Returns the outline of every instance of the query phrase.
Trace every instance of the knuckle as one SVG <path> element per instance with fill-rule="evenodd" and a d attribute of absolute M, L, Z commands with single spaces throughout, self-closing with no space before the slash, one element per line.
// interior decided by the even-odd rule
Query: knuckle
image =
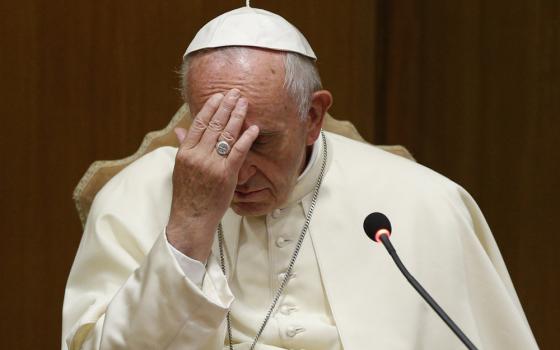
<path fill-rule="evenodd" d="M 226 141 L 230 142 L 235 140 L 235 138 L 231 132 L 227 131 L 223 131 L 221 137 Z"/>
<path fill-rule="evenodd" d="M 245 115 L 243 112 L 236 110 L 234 110 L 231 114 L 231 118 L 239 120 L 244 119 Z"/>
<path fill-rule="evenodd" d="M 209 129 L 215 131 L 219 131 L 223 130 L 224 126 L 222 125 L 224 124 L 219 121 L 213 120 L 209 123 L 208 128 Z"/>
<path fill-rule="evenodd" d="M 180 149 L 177 153 L 176 158 L 176 164 L 177 162 L 183 165 L 188 164 L 192 159 L 188 153 L 184 149 Z"/>
<path fill-rule="evenodd" d="M 207 128 L 207 124 L 202 120 L 198 117 L 196 117 L 193 121 L 191 127 L 192 128 L 193 128 L 196 130 L 203 130 Z"/>

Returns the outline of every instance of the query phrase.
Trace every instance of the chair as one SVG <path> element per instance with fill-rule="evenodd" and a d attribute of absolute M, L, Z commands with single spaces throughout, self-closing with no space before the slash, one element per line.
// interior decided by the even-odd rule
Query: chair
<path fill-rule="evenodd" d="M 157 148 L 164 146 L 178 146 L 178 142 L 173 131 L 175 127 L 189 128 L 192 118 L 187 106 L 185 103 L 175 114 L 168 125 L 163 129 L 151 132 L 146 135 L 137 151 L 131 156 L 119 160 L 97 161 L 91 164 L 77 185 L 73 193 L 73 199 L 83 227 L 84 226 L 92 203 L 97 193 L 111 178 L 128 165 L 145 154 Z M 366 142 L 351 123 L 347 121 L 338 120 L 327 114 L 324 122 L 323 129 L 335 133 L 357 140 L 361 142 Z M 379 147 L 389 152 L 414 160 L 412 156 L 403 146 L 397 145 Z"/>

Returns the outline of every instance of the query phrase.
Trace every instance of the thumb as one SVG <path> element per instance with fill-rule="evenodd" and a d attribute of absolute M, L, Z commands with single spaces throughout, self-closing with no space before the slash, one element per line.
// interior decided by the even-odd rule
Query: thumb
<path fill-rule="evenodd" d="M 226 159 L 232 166 L 238 173 L 253 143 L 259 135 L 259 126 L 253 125 L 246 129 L 233 146 L 230 153 Z"/>

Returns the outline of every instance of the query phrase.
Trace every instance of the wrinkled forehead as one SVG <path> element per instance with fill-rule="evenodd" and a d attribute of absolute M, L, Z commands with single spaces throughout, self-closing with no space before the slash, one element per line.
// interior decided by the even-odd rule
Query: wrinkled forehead
<path fill-rule="evenodd" d="M 275 105 L 282 102 L 286 95 L 284 85 L 285 72 L 284 63 L 284 54 L 270 50 L 243 48 L 239 50 L 233 48 L 229 49 L 220 49 L 198 53 L 189 58 L 188 85 L 189 101 L 194 104 L 197 109 L 212 95 L 219 92 L 224 94 L 232 88 L 236 88 L 240 90 L 243 97 L 247 98 L 254 107 L 262 103 Z"/>
<path fill-rule="evenodd" d="M 268 78 L 267 73 L 274 75 L 280 74 L 284 77 L 285 52 L 257 48 L 243 47 L 229 47 L 206 50 L 188 56 L 189 64 L 189 73 L 201 71 L 206 74 L 224 75 L 228 75 L 232 76 L 241 75 L 248 77 Z M 202 77 L 190 75 L 198 79 Z"/>
<path fill-rule="evenodd" d="M 210 69 L 215 69 L 219 71 L 247 72 L 253 69 L 255 65 L 262 64 L 268 64 L 272 63 L 270 59 L 269 60 L 259 57 L 257 52 L 254 50 L 242 48 L 230 47 L 232 48 L 224 48 L 212 50 L 207 52 L 200 57 L 198 67 L 202 67 Z"/>
<path fill-rule="evenodd" d="M 222 52 L 205 52 L 194 56 L 189 69 L 188 99 L 192 113 L 200 111 L 206 101 L 216 93 L 226 94 L 230 90 L 234 88 L 239 89 L 242 97 L 248 100 L 248 108 L 246 120 L 247 125 L 257 125 L 261 130 L 261 134 L 268 131 L 273 132 L 289 129 L 287 125 L 300 120 L 296 106 L 284 87 L 285 70 L 284 63 L 284 55 L 270 50 L 251 49 L 240 55 L 226 55 Z"/>

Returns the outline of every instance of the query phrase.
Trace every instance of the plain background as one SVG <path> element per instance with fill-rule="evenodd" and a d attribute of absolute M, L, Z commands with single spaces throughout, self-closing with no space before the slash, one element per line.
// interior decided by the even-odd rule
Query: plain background
<path fill-rule="evenodd" d="M 463 185 L 476 198 L 494 232 L 536 338 L 542 348 L 553 348 L 559 340 L 557 333 L 560 304 L 558 229 L 560 106 L 560 2 L 556 0 L 384 0 L 324 1 L 300 0 L 255 0 L 252 5 L 280 13 L 303 31 L 319 56 L 319 66 L 325 85 L 336 96 L 331 114 L 352 121 L 369 141 L 381 144 L 404 144 L 419 161 Z M 1 109 L 0 226 L 3 237 L 0 246 L 2 286 L 0 290 L 0 347 L 4 349 L 54 349 L 60 346 L 61 312 L 65 282 L 81 236 L 81 227 L 71 199 L 72 189 L 93 160 L 122 158 L 134 152 L 147 132 L 164 127 L 181 103 L 176 72 L 183 52 L 198 28 L 220 13 L 244 5 L 244 1 L 188 0 L 79 0 L 1 0 L 0 5 L 0 102 Z"/>

